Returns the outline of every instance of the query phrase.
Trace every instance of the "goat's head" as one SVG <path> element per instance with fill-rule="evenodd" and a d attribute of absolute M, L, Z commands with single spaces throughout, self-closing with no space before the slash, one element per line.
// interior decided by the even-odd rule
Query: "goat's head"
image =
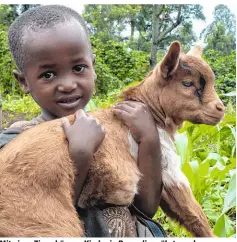
<path fill-rule="evenodd" d="M 166 117 L 172 120 L 174 124 L 179 125 L 186 120 L 196 123 L 202 123 L 211 125 L 215 125 L 223 118 L 225 109 L 224 105 L 218 97 L 214 87 L 214 73 L 210 67 L 201 57 L 201 47 L 196 45 L 193 49 L 186 54 L 180 52 L 180 43 L 176 41 L 171 44 L 171 45 L 167 53 L 162 60 L 156 67 L 151 75 L 153 87 L 154 96 L 158 97 L 160 107 L 163 111 Z M 154 88 L 154 84 L 159 86 L 158 88 Z"/>

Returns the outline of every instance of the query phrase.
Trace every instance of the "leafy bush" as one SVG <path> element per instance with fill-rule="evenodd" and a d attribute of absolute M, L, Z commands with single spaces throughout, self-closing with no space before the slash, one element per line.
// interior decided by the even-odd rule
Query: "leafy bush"
<path fill-rule="evenodd" d="M 228 93 L 235 90 L 236 84 L 236 51 L 232 51 L 230 55 L 226 56 L 222 56 L 224 54 L 219 51 L 212 50 L 208 50 L 204 52 L 204 57 L 209 64 L 212 68 L 216 78 L 215 85 L 219 94 Z"/>
<path fill-rule="evenodd" d="M 10 53 L 10 51 L 7 44 L 7 27 L 0 24 L 0 92 L 3 94 L 9 94 L 13 95 L 22 93 L 20 91 L 19 85 L 16 82 L 12 74 L 13 69 L 16 69 Z"/>
<path fill-rule="evenodd" d="M 16 113 L 29 114 L 29 115 L 34 117 L 40 113 L 40 107 L 38 106 L 30 95 L 18 96 L 5 95 L 5 96 L 2 102 L 2 107 L 4 111 L 9 111 L 13 113 Z"/>
<path fill-rule="evenodd" d="M 109 93 L 115 89 L 120 89 L 130 83 L 136 81 L 141 81 L 149 69 L 148 54 L 141 51 L 135 51 L 127 48 L 125 44 L 112 41 L 108 41 L 105 43 L 101 43 L 100 40 L 93 37 L 91 37 L 93 49 L 93 51 L 96 55 L 96 61 L 95 68 L 97 76 L 96 87 L 96 95 L 104 97 Z"/>

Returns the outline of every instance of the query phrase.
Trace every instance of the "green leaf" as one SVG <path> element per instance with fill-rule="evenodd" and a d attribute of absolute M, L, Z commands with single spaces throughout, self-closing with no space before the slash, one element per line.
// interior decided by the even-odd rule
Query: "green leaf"
<path fill-rule="evenodd" d="M 207 159 L 203 161 L 199 166 L 199 176 L 201 177 L 205 177 L 209 172 L 209 166 L 210 168 L 209 159 L 208 161 Z"/>
<path fill-rule="evenodd" d="M 206 158 L 211 160 L 212 159 L 220 161 L 222 161 L 222 157 L 217 153 L 209 153 L 208 157 Z"/>
<path fill-rule="evenodd" d="M 218 177 L 219 173 L 219 169 L 217 167 L 213 167 L 209 170 L 211 171 L 210 176 L 213 178 Z"/>
<path fill-rule="evenodd" d="M 206 216 L 211 220 L 215 222 L 218 220 L 219 216 L 216 212 L 217 211 L 213 211 L 213 209 L 205 209 L 204 211 Z"/>
<path fill-rule="evenodd" d="M 235 96 L 236 98 L 236 91 L 231 91 L 233 92 L 226 93 L 221 95 L 226 96 L 232 97 Z"/>
<path fill-rule="evenodd" d="M 192 155 L 192 143 L 189 134 L 186 132 L 182 132 L 184 133 L 178 133 L 175 135 L 175 139 L 176 149 L 179 156 L 180 154 L 181 159 L 181 163 L 182 165 L 190 160 L 190 158 Z"/>
<path fill-rule="evenodd" d="M 199 165 L 198 161 L 194 160 L 190 162 L 189 163 L 192 169 L 194 174 L 197 175 L 199 170 Z"/>
<path fill-rule="evenodd" d="M 185 162 L 182 168 L 183 173 L 185 174 L 188 179 L 190 183 L 190 184 L 195 186 L 195 173 L 192 167 L 191 168 L 191 164 L 187 162 L 186 164 Z"/>
<path fill-rule="evenodd" d="M 236 206 L 236 173 L 234 173 L 231 178 L 229 184 L 229 186 L 227 192 L 225 196 L 224 202 L 224 206 L 222 212 L 222 213 L 226 213 L 227 211 L 235 206 Z"/>
<path fill-rule="evenodd" d="M 236 132 L 235 127 L 234 127 L 231 125 L 227 124 L 226 126 L 230 129 L 232 134 L 235 139 L 236 136 Z"/>
<path fill-rule="evenodd" d="M 213 166 L 218 162 L 222 165 L 225 165 L 225 161 L 223 160 L 222 156 L 217 153 L 209 153 L 205 160 L 209 160 Z"/>
<path fill-rule="evenodd" d="M 220 237 L 227 237 L 233 234 L 234 233 L 234 229 L 232 227 L 232 222 L 228 216 L 224 214 L 222 214 L 217 221 L 214 227 L 214 234 Z"/>
<path fill-rule="evenodd" d="M 196 151 L 196 156 L 202 160 L 206 159 L 209 154 L 209 152 L 208 151 L 204 151 L 204 150 L 200 148 L 200 151 L 198 148 Z"/>

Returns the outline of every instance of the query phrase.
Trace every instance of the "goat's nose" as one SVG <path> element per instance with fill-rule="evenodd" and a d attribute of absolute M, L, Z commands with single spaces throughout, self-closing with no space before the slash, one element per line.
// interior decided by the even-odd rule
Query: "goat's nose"
<path fill-rule="evenodd" d="M 216 105 L 216 109 L 221 112 L 225 112 L 225 107 L 221 101 L 219 102 L 217 102 Z"/>

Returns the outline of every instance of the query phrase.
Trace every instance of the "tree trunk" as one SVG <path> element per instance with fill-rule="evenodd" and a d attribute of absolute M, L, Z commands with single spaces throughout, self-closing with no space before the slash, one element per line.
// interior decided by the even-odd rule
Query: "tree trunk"
<path fill-rule="evenodd" d="M 132 19 L 131 18 L 130 25 L 131 28 L 130 39 L 131 44 L 134 40 L 134 36 L 135 26 L 135 21 Z"/>
<path fill-rule="evenodd" d="M 156 57 L 157 53 L 158 44 L 154 43 L 152 43 L 151 48 L 151 53 L 150 64 L 150 68 L 153 69 L 157 63 Z"/>
<path fill-rule="evenodd" d="M 163 5 L 159 5 L 155 4 L 153 6 L 152 24 L 152 35 L 151 52 L 150 63 L 150 67 L 152 70 L 155 66 L 157 62 L 156 56 L 157 54 L 158 43 L 160 23 L 161 19 L 160 20 L 160 15 L 162 12 L 164 6 Z"/>
<path fill-rule="evenodd" d="M 181 22 L 182 21 L 181 14 L 182 5 L 180 4 L 178 8 L 177 15 L 172 21 L 170 15 L 162 16 L 162 15 L 165 5 L 159 5 L 155 4 L 154 6 L 153 4 L 152 24 L 152 36 L 151 51 L 150 64 L 150 68 L 153 69 L 157 63 L 157 59 L 156 58 L 158 46 L 172 30 L 176 28 Z M 168 21 L 170 18 L 170 25 L 165 29 L 161 30 L 164 21 Z"/>

